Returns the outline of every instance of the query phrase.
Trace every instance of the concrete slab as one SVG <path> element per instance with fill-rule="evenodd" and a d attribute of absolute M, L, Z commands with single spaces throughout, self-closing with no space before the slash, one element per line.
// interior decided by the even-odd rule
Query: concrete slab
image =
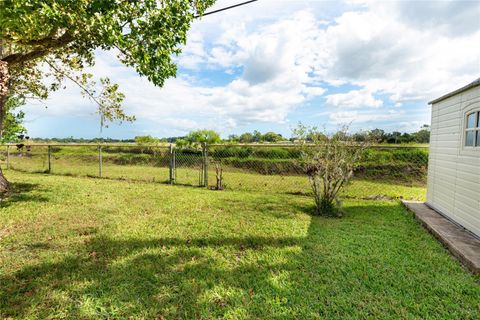
<path fill-rule="evenodd" d="M 435 237 L 439 239 L 462 264 L 471 271 L 476 274 L 480 274 L 480 240 L 475 237 L 470 233 L 461 227 L 457 225 L 429 207 L 422 202 L 412 201 L 406 201 L 402 200 L 403 205 L 404 205 L 415 214 L 415 216 Z"/>

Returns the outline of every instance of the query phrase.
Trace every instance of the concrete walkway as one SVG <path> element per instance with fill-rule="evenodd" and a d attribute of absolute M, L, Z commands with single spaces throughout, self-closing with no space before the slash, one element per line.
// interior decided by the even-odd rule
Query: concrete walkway
<path fill-rule="evenodd" d="M 474 237 L 474 236 L 435 211 L 431 209 L 422 202 L 410 201 L 401 201 L 405 206 L 414 213 L 417 219 L 436 237 L 440 240 L 461 263 L 475 274 L 480 274 L 480 240 Z"/>

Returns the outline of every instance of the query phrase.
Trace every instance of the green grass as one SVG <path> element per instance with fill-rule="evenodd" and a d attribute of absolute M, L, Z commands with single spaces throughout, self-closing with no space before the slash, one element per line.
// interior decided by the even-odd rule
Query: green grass
<path fill-rule="evenodd" d="M 214 163 L 220 163 L 229 172 L 235 172 L 239 171 L 267 175 L 275 174 L 284 176 L 295 175 L 299 173 L 298 161 L 301 153 L 298 148 L 273 146 L 267 147 L 227 146 L 218 147 L 213 146 L 209 148 L 209 162 Z M 397 148 L 372 147 L 366 150 L 361 160 L 356 163 L 356 174 L 368 178 L 377 178 L 395 180 L 400 180 L 404 182 L 421 181 L 425 182 L 427 173 L 428 149 L 423 149 L 407 147 Z M 145 165 L 160 167 L 168 167 L 170 160 L 169 147 L 127 146 L 102 146 L 104 162 L 117 165 L 128 165 L 132 166 Z M 99 152 L 97 146 L 57 146 L 53 145 L 50 150 L 55 169 L 65 163 L 73 165 L 77 162 L 82 164 L 97 162 Z M 18 166 L 31 163 L 45 171 L 47 165 L 47 146 L 31 146 L 18 150 L 10 146 L 11 162 Z M 175 151 L 178 168 L 197 166 L 201 164 L 203 160 L 201 151 L 197 149 L 183 149 Z"/>
<path fill-rule="evenodd" d="M 272 193 L 307 194 L 311 191 L 307 176 L 291 175 L 264 175 L 240 169 L 224 166 L 223 177 L 224 187 L 229 190 L 242 191 L 256 191 Z M 398 199 L 425 200 L 426 192 L 424 182 L 418 181 L 411 181 L 393 180 L 387 177 L 381 177 L 369 180 L 361 179 L 354 180 L 347 188 L 343 196 L 349 198 L 380 198 L 384 197 Z M 102 177 L 110 179 L 167 183 L 169 178 L 169 168 L 144 165 L 117 165 L 110 162 L 104 162 L 102 169 Z M 57 175 L 84 176 L 96 177 L 99 173 L 98 163 L 94 160 L 81 159 L 63 156 L 52 159 L 52 174 Z M 17 170 L 28 172 L 45 172 L 48 168 L 48 163 L 46 157 L 11 157 L 11 167 Z M 196 168 L 187 167 L 179 164 L 176 171 L 176 180 L 177 184 L 199 186 L 200 167 Z M 216 181 L 214 168 L 210 168 L 209 173 L 209 184 L 212 188 Z"/>
<path fill-rule="evenodd" d="M 305 196 L 254 191 L 214 191 L 198 188 L 149 183 L 22 173 L 7 170 L 7 176 L 13 183 L 13 193 L 0 204 L 0 319 L 265 319 L 479 319 L 480 277 L 467 273 L 431 235 L 427 233 L 397 201 L 358 200 L 364 196 L 352 189 L 344 203 L 345 216 L 341 219 L 329 219 L 311 216 L 312 200 Z M 387 194 L 400 192 L 397 187 L 370 185 L 358 180 L 357 187 L 383 189 Z"/>

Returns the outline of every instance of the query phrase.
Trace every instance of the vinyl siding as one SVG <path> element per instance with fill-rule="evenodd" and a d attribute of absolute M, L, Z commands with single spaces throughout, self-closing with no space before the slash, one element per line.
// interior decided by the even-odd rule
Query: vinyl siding
<path fill-rule="evenodd" d="M 473 108 L 480 111 L 480 87 L 473 88 L 432 105 L 431 132 L 431 138 L 429 158 L 427 203 L 464 227 L 480 237 L 480 149 L 468 150 L 463 147 L 464 119 L 466 112 Z"/>

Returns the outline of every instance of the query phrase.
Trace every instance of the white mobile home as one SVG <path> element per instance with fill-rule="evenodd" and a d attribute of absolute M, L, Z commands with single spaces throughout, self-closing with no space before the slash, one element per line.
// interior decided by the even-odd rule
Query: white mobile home
<path fill-rule="evenodd" d="M 468 85 L 443 96 L 430 102 L 432 106 L 431 131 L 428 177 L 427 205 L 441 214 L 452 220 L 480 238 L 480 78 Z"/>

